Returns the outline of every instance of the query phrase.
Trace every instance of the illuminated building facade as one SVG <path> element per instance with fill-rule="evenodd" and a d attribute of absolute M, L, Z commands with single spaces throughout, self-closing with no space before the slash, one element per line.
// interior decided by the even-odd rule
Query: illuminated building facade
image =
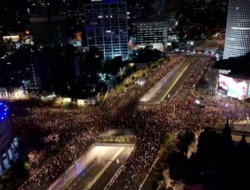
<path fill-rule="evenodd" d="M 147 44 L 160 43 L 164 45 L 166 48 L 167 40 L 168 24 L 167 20 L 146 20 L 144 21 L 138 21 L 137 26 L 137 33 L 136 35 L 138 44 Z"/>
<path fill-rule="evenodd" d="M 15 139 L 13 140 L 12 134 L 9 117 L 8 118 L 7 109 L 8 109 L 4 103 L 0 102 L 0 175 L 7 169 L 10 167 L 10 162 L 13 158 L 14 154 L 14 149 L 16 145 L 17 147 L 17 140 Z"/>
<path fill-rule="evenodd" d="M 227 21 L 226 35 L 225 42 L 224 54 L 223 59 L 227 59 L 231 57 L 236 57 L 244 55 L 248 52 L 250 51 L 250 1 L 248 0 L 230 0 L 229 3 Z"/>
<path fill-rule="evenodd" d="M 99 51 L 102 51 L 105 59 L 111 59 L 117 56 L 122 56 L 124 60 L 128 58 L 128 38 L 127 11 L 127 7 L 125 2 L 114 0 L 110 1 L 106 0 L 108 1 L 98 2 L 94 3 L 85 5 L 85 18 L 87 38 L 88 45 L 90 49 L 94 47 L 98 47 Z"/>

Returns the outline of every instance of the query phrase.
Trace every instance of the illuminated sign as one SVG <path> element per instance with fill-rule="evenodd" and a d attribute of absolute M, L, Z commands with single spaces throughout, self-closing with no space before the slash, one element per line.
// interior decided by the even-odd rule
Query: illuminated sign
<path fill-rule="evenodd" d="M 237 98 L 240 100 L 242 100 L 246 98 L 250 93 L 248 88 L 248 84 L 249 82 L 245 80 L 231 78 L 220 74 L 219 77 L 219 82 L 218 91 L 230 97 Z"/>

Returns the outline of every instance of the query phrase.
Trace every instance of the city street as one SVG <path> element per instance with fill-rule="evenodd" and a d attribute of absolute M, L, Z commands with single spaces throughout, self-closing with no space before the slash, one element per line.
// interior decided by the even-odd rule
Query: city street
<path fill-rule="evenodd" d="M 180 65 L 181 66 L 176 70 L 172 72 L 171 70 L 171 75 L 170 77 L 165 79 L 163 86 L 159 89 L 155 95 L 151 100 L 152 101 L 160 101 L 164 99 L 168 94 L 169 90 L 171 90 L 171 87 L 175 85 L 176 81 L 178 81 L 181 76 L 183 75 L 186 70 L 190 65 L 190 62 L 188 62 Z"/>
<path fill-rule="evenodd" d="M 108 183 L 116 172 L 122 165 L 130 155 L 133 149 L 133 147 L 105 147 L 104 145 L 103 149 L 96 156 L 88 165 L 85 169 L 81 171 L 76 177 L 65 189 L 65 190 L 69 190 L 96 189 L 103 189 Z"/>
<path fill-rule="evenodd" d="M 141 102 L 154 101 L 159 101 L 163 90 L 170 86 L 169 84 L 177 75 L 181 73 L 180 71 L 182 71 L 184 67 L 185 63 L 180 63 L 180 64 L 175 66 L 171 71 L 172 72 L 167 73 L 159 82 L 144 95 L 140 100 Z"/>
<path fill-rule="evenodd" d="M 152 105 L 152 103 L 157 102 L 163 101 L 167 101 L 170 97 L 174 95 L 174 94 L 179 88 L 187 78 L 189 74 L 196 65 L 197 64 L 199 64 L 196 62 L 192 63 L 192 57 L 188 62 L 180 65 L 175 71 L 168 79 L 159 90 L 154 86 L 146 95 L 146 98 L 144 95 L 140 102 L 140 105 Z M 148 94 L 148 93 L 155 94 L 149 101 L 146 101 Z M 156 85 L 158 86 L 158 82 Z M 157 89 L 157 92 L 153 92 L 156 91 Z"/>

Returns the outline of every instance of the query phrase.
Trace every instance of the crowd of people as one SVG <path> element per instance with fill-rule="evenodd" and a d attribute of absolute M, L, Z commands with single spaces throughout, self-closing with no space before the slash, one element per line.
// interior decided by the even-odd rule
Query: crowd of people
<path fill-rule="evenodd" d="M 72 110 L 34 107 L 32 108 L 11 107 L 12 117 L 12 123 L 14 135 L 19 137 L 20 141 L 20 147 L 24 154 L 30 155 L 28 160 L 31 165 L 30 172 L 31 178 L 19 189 L 37 189 L 35 190 L 45 189 L 62 174 L 69 165 L 73 163 L 74 160 L 81 156 L 89 145 L 94 142 L 100 133 L 101 129 L 101 125 L 99 122 L 102 114 L 98 108 L 90 108 L 87 110 Z"/>
<path fill-rule="evenodd" d="M 33 189 L 41 190 L 45 189 L 71 165 L 76 158 L 80 157 L 90 144 L 94 142 L 103 130 L 113 128 L 131 128 L 136 136 L 136 145 L 132 154 L 122 168 L 122 172 L 108 189 L 116 189 L 118 185 L 120 190 L 127 189 L 137 189 L 145 177 L 150 167 L 156 158 L 163 139 L 167 134 L 173 134 L 177 131 L 187 127 L 194 130 L 201 127 L 210 126 L 214 126 L 228 116 L 236 120 L 244 116 L 245 112 L 236 112 L 230 108 L 211 105 L 202 109 L 195 101 L 195 97 L 191 93 L 194 84 L 197 84 L 206 71 L 213 63 L 210 57 L 203 55 L 199 55 L 192 57 L 184 55 L 172 55 L 169 62 L 155 69 L 151 76 L 145 78 L 146 82 L 144 86 L 132 85 L 122 98 L 111 99 L 107 98 L 107 103 L 100 107 L 93 107 L 81 110 L 77 109 L 72 110 L 62 109 L 32 107 L 26 108 L 12 107 L 12 123 L 15 135 L 21 139 L 25 153 L 32 155 L 31 163 L 31 177 L 20 189 L 26 190 Z M 174 66 L 189 61 L 195 66 L 193 70 L 178 91 L 171 98 L 166 105 L 142 109 L 137 106 L 138 100 L 163 77 L 172 70 Z"/>
<path fill-rule="evenodd" d="M 142 86 L 135 84 L 131 85 L 129 88 L 123 95 L 116 98 L 115 99 L 111 98 L 106 100 L 105 108 L 111 109 L 115 109 L 114 113 L 119 112 L 120 108 L 123 107 L 131 102 L 131 100 L 136 102 L 145 94 L 160 80 L 166 75 L 171 72 L 172 69 L 176 66 L 188 61 L 190 58 L 189 56 L 181 55 L 176 55 L 174 54 L 170 56 L 169 61 L 166 61 L 166 63 L 154 69 L 154 72 L 142 79 L 146 81 L 144 85 Z"/>
<path fill-rule="evenodd" d="M 235 112 L 232 109 L 223 107 L 223 108 L 216 106 L 202 107 L 196 102 L 196 98 L 192 96 L 191 91 L 195 84 L 197 84 L 204 74 L 213 63 L 209 57 L 205 56 L 198 56 L 192 60 L 193 64 L 196 64 L 195 67 L 188 77 L 188 78 L 165 106 L 157 107 L 152 107 L 148 109 L 139 109 L 141 110 L 127 109 L 124 112 L 120 114 L 123 118 L 119 117 L 116 125 L 124 127 L 133 126 L 137 137 L 136 149 L 133 155 L 129 158 L 127 163 L 124 165 L 123 170 L 117 179 L 109 189 L 114 190 L 118 185 L 120 190 L 127 189 L 137 189 L 145 177 L 148 170 L 157 156 L 159 148 L 162 142 L 160 141 L 168 134 L 173 134 L 176 132 L 187 128 L 196 131 L 204 127 L 214 127 L 218 122 L 225 121 L 228 116 L 230 117 L 231 121 L 244 116 L 245 112 Z"/>

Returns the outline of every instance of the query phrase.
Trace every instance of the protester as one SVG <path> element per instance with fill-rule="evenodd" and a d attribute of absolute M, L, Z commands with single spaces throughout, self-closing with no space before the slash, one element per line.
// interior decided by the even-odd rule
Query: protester
<path fill-rule="evenodd" d="M 12 115 L 12 119 L 15 135 L 19 136 L 24 146 L 24 150 L 27 154 L 38 155 L 33 158 L 34 165 L 31 170 L 33 171 L 30 179 L 23 185 L 21 189 L 29 190 L 34 189 L 40 190 L 45 189 L 73 163 L 85 151 L 89 144 L 93 143 L 101 132 L 106 129 L 115 128 L 131 128 L 136 136 L 136 145 L 132 154 L 123 167 L 120 175 L 108 189 L 115 189 L 118 185 L 120 190 L 127 189 L 137 189 L 143 180 L 158 154 L 158 151 L 162 143 L 162 139 L 168 134 L 173 134 L 178 131 L 188 128 L 195 131 L 198 127 L 214 126 L 228 116 L 233 120 L 242 119 L 245 112 L 236 113 L 229 107 L 220 107 L 211 104 L 209 107 L 202 108 L 194 102 L 196 98 L 191 92 L 195 84 L 197 84 L 206 71 L 213 63 L 210 57 L 203 55 L 198 55 L 191 59 L 191 64 L 195 64 L 194 68 L 178 91 L 174 94 L 166 105 L 144 109 L 137 106 L 138 100 L 163 77 L 172 70 L 174 66 L 186 62 L 190 60 L 190 56 L 178 55 L 172 55 L 169 62 L 155 69 L 151 76 L 145 78 L 146 82 L 144 86 L 132 85 L 124 95 L 115 99 L 111 98 L 107 98 L 106 104 L 102 107 L 95 107 L 82 110 L 72 110 L 45 108 L 11 108 L 19 114 Z M 29 133 L 29 131 L 35 132 L 32 137 Z M 204 104 L 208 102 L 204 97 Z M 35 140 L 39 136 L 37 145 Z"/>

